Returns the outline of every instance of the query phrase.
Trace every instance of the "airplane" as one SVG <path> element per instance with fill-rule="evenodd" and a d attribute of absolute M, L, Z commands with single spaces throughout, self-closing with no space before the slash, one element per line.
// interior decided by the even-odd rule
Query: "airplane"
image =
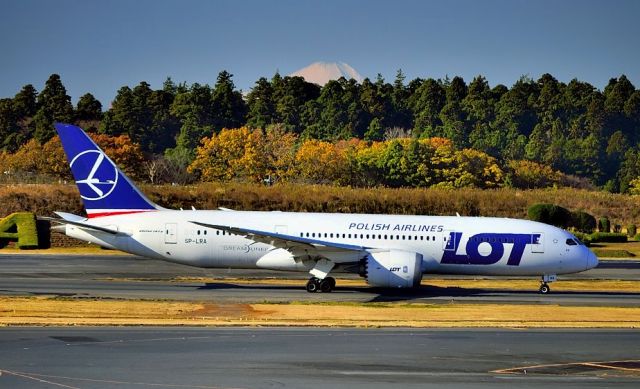
<path fill-rule="evenodd" d="M 494 276 L 537 276 L 541 281 L 539 292 L 545 294 L 550 292 L 549 283 L 555 281 L 558 275 L 582 272 L 597 266 L 599 260 L 583 243 L 568 231 L 538 222 L 510 218 L 327 213 L 240 211 L 223 208 L 216 210 L 174 210 L 166 209 L 150 201 L 80 127 L 57 123 L 56 127 L 88 217 L 57 211 L 58 218 L 45 218 L 60 224 L 54 227 L 71 237 L 105 247 L 145 257 L 203 268 L 236 268 L 307 272 L 311 275 L 306 285 L 307 292 L 332 292 L 337 283 L 330 274 L 348 272 L 361 274 L 369 286 L 383 288 L 419 288 L 423 274 L 448 274 Z"/>

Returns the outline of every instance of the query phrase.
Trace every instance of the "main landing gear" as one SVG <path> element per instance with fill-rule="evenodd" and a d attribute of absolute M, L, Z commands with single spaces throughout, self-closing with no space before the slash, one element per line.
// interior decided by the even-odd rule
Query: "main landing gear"
<path fill-rule="evenodd" d="M 539 293 L 542 294 L 547 294 L 550 292 L 550 288 L 548 284 L 549 283 L 556 281 L 556 275 L 554 274 L 552 275 L 543 275 L 541 278 L 541 284 L 539 288 Z"/>
<path fill-rule="evenodd" d="M 327 293 L 331 292 L 335 288 L 336 282 L 333 277 L 327 277 L 321 280 L 315 277 L 311 277 L 306 286 L 306 290 L 310 293 L 320 292 Z"/>

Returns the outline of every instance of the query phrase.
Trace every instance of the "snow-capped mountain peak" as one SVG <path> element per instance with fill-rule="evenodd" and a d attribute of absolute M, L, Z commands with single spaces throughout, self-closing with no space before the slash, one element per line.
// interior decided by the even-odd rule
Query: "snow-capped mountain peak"
<path fill-rule="evenodd" d="M 356 70 L 346 63 L 340 62 L 316 62 L 289 75 L 291 76 L 301 76 L 308 82 L 315 83 L 322 86 L 331 80 L 336 80 L 344 76 L 347 80 L 352 78 L 359 82 L 363 81 L 363 78 Z"/>

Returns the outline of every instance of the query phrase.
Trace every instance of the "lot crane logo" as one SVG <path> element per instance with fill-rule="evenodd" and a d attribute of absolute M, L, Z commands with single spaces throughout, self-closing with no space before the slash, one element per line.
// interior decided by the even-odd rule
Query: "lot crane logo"
<path fill-rule="evenodd" d="M 74 157 L 70 164 L 75 176 L 81 196 L 85 200 L 95 201 L 103 199 L 110 195 L 116 187 L 119 175 L 115 164 L 99 150 L 87 150 L 80 153 Z M 83 179 L 77 179 L 81 177 L 86 177 Z"/>

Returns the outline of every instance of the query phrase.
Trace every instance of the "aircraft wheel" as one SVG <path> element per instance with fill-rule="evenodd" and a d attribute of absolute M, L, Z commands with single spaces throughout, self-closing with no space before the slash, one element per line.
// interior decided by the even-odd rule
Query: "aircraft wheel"
<path fill-rule="evenodd" d="M 308 284 L 307 282 L 306 288 L 307 292 L 312 293 L 314 293 L 318 291 L 320 287 L 320 283 L 318 279 L 314 277 L 314 278 L 309 279 Z"/>
<path fill-rule="evenodd" d="M 321 281 L 320 286 L 320 291 L 324 293 L 328 293 L 332 291 L 335 285 L 335 281 L 333 278 L 329 277 Z"/>
<path fill-rule="evenodd" d="M 539 293 L 542 294 L 548 294 L 550 292 L 550 288 L 548 284 L 544 283 L 540 286 L 539 291 Z"/>
<path fill-rule="evenodd" d="M 334 289 L 336 285 L 336 280 L 332 277 L 328 277 L 325 279 L 329 281 L 331 285 L 331 289 Z"/>

